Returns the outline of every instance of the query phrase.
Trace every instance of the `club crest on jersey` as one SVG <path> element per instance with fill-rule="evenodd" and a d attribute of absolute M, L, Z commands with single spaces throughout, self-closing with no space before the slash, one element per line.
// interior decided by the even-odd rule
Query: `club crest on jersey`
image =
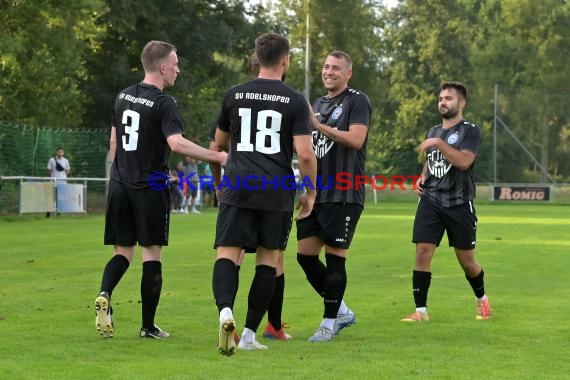
<path fill-rule="evenodd" d="M 324 135 L 323 135 L 317 131 L 312 132 L 313 143 L 313 147 L 317 158 L 323 158 L 330 150 L 334 144 L 334 141 L 329 139 Z"/>
<path fill-rule="evenodd" d="M 458 138 L 458 133 L 456 132 L 452 134 L 447 138 L 447 142 L 451 145 L 452 145 L 457 142 Z"/>
<path fill-rule="evenodd" d="M 428 166 L 431 174 L 438 178 L 442 178 L 446 174 L 448 173 L 452 165 L 447 160 L 443 154 L 438 150 L 434 150 L 428 154 Z"/>
<path fill-rule="evenodd" d="M 333 120 L 337 120 L 343 112 L 342 107 L 338 107 L 332 112 L 331 119 Z"/>

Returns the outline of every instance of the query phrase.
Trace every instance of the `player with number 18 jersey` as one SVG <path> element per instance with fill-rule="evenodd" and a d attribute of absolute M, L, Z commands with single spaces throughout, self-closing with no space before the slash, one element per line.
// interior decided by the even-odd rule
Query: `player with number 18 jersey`
<path fill-rule="evenodd" d="M 224 176 L 220 186 L 223 194 L 222 202 L 234 206 L 253 209 L 281 211 L 292 211 L 295 192 L 295 181 L 291 164 L 293 152 L 293 135 L 311 135 L 308 103 L 301 93 L 279 80 L 263 79 L 257 78 L 231 88 L 225 96 L 217 125 L 219 129 L 229 133 L 231 144 Z"/>

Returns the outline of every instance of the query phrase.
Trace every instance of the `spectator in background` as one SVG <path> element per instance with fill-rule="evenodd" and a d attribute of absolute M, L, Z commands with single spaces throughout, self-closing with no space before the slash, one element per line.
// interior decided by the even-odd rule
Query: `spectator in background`
<path fill-rule="evenodd" d="M 185 157 L 184 176 L 186 177 L 193 173 L 193 174 L 189 179 L 189 181 L 192 186 L 189 186 L 187 195 L 185 203 L 183 208 L 183 212 L 186 213 L 190 212 L 197 214 L 201 213 L 196 208 L 197 193 L 199 188 L 199 180 L 198 165 L 198 161 L 190 157 Z M 188 205 L 188 197 L 190 200 L 190 205 Z M 189 207 L 191 208 L 189 212 Z"/>
<path fill-rule="evenodd" d="M 65 179 L 69 176 L 70 168 L 69 162 L 64 156 L 64 150 L 61 146 L 57 146 L 54 156 L 49 159 L 47 166 L 48 176 L 55 179 L 56 183 L 56 189 L 58 184 L 64 184 L 66 183 Z M 46 212 L 46 217 L 50 217 L 52 213 Z"/>
<path fill-rule="evenodd" d="M 176 165 L 176 170 L 170 170 L 169 176 L 170 178 L 169 185 L 171 197 L 171 211 L 175 213 L 182 212 L 184 211 L 184 205 L 186 196 L 183 190 L 180 185 L 179 172 L 183 172 L 183 162 L 179 161 Z"/>
<path fill-rule="evenodd" d="M 48 175 L 49 176 L 58 180 L 61 179 L 65 179 L 68 177 L 70 170 L 70 165 L 68 160 L 64 156 L 64 150 L 61 146 L 57 146 L 54 156 L 50 158 L 47 165 Z M 65 183 L 65 181 L 56 181 L 60 183 Z"/>
<path fill-rule="evenodd" d="M 301 185 L 301 175 L 299 167 L 297 161 L 293 161 L 293 165 L 292 166 L 293 170 L 293 174 L 295 178 L 295 182 L 297 189 L 297 193 L 299 194 L 303 194 L 304 190 L 304 189 Z"/>
<path fill-rule="evenodd" d="M 214 192 L 213 179 L 211 184 L 208 180 L 212 178 L 212 173 L 211 173 L 209 164 L 202 161 L 199 165 L 199 171 L 201 178 L 203 175 L 204 179 L 199 184 L 198 190 L 202 192 L 202 208 L 208 207 L 212 207 L 214 199 Z"/>

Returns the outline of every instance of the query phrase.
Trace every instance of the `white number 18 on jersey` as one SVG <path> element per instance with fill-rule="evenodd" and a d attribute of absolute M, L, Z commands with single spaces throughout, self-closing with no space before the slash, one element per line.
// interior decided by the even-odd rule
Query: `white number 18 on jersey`
<path fill-rule="evenodd" d="M 282 114 L 273 110 L 264 110 L 257 113 L 257 131 L 255 135 L 255 150 L 264 154 L 274 154 L 280 152 L 280 135 L 279 133 L 281 128 Z M 239 114 L 241 121 L 241 131 L 240 140 L 237 145 L 237 151 L 254 152 L 254 145 L 251 141 L 251 108 L 239 108 Z M 266 137 L 270 136 L 269 146 L 266 146 Z M 267 122 L 270 118 L 270 123 Z"/>

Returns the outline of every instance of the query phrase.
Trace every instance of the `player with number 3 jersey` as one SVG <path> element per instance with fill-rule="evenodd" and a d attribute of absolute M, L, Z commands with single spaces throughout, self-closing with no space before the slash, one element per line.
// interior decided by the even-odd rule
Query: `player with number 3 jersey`
<path fill-rule="evenodd" d="M 167 163 L 171 150 L 198 159 L 225 164 L 226 152 L 214 152 L 196 145 L 183 137 L 183 126 L 174 98 L 162 90 L 173 85 L 179 73 L 178 60 L 175 45 L 160 41 L 149 41 L 142 50 L 141 60 L 145 73 L 143 81 L 124 89 L 116 98 L 110 137 L 110 155 L 113 159 L 106 206 L 104 244 L 114 246 L 114 254 L 105 266 L 99 294 L 95 301 L 96 317 L 95 326 L 102 337 L 111 338 L 115 333 L 112 317 L 111 300 L 112 293 L 132 261 L 136 244 L 141 245 L 143 266 L 141 284 L 142 324 L 140 337 L 159 339 L 166 338 L 170 335 L 153 324 L 159 301 L 162 283 L 161 248 L 168 244 L 170 201 L 167 181 L 168 175 Z"/>

